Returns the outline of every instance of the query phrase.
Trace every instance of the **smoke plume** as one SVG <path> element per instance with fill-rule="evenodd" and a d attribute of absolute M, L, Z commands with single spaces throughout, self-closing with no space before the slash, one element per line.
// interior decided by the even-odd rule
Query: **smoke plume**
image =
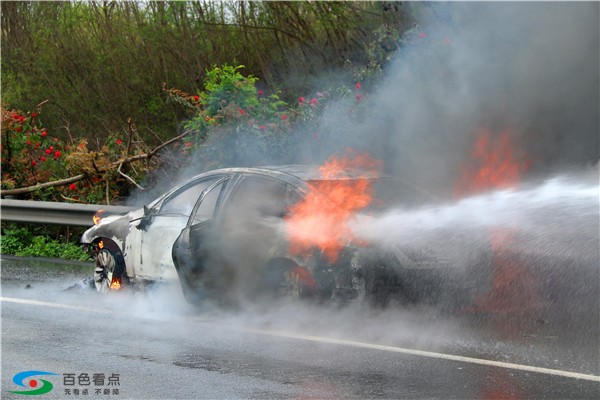
<path fill-rule="evenodd" d="M 416 3 L 413 8 L 420 13 L 419 35 L 412 35 L 409 44 L 402 48 L 373 99 L 377 113 L 358 128 L 373 154 L 384 159 L 390 172 L 411 179 L 420 186 L 439 192 L 451 189 L 461 162 L 468 159 L 475 138 L 473 132 L 480 127 L 500 131 L 507 129 L 514 134 L 516 146 L 531 157 L 533 175 L 547 175 L 560 170 L 597 163 L 599 147 L 599 4 L 595 3 L 458 3 L 426 5 Z"/>

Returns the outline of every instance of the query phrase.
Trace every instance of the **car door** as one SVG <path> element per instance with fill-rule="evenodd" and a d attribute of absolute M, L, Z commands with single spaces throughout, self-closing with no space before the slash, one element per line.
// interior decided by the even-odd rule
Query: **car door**
<path fill-rule="evenodd" d="M 217 175 L 203 178 L 190 183 L 177 190 L 151 209 L 147 209 L 146 213 L 141 222 L 141 248 L 137 265 L 136 275 L 143 278 L 156 279 L 178 279 L 173 264 L 171 253 L 172 245 L 188 221 L 196 201 L 205 190 L 224 176 Z"/>
<path fill-rule="evenodd" d="M 196 283 L 203 270 L 205 261 L 208 256 L 209 244 L 214 224 L 214 216 L 230 177 L 226 176 L 214 182 L 201 193 L 193 209 L 185 227 L 181 230 L 173 245 L 171 256 L 180 280 L 184 294 L 189 301 L 193 302 L 192 298 L 196 290 Z"/>
<path fill-rule="evenodd" d="M 254 295 L 261 290 L 261 279 L 264 266 L 270 258 L 287 252 L 288 248 L 285 238 L 284 218 L 291 196 L 290 186 L 286 182 L 271 176 L 246 173 L 241 176 L 225 199 L 219 211 L 210 240 L 203 242 L 210 246 L 204 272 L 205 285 L 228 298 L 241 298 Z"/>

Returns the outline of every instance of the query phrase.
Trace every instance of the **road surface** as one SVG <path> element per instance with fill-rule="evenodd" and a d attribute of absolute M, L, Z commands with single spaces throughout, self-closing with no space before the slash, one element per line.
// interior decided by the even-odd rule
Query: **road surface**
<path fill-rule="evenodd" d="M 41 378 L 54 385 L 42 398 L 132 398 L 139 399 L 188 398 L 193 399 L 274 398 L 410 398 L 469 399 L 600 398 L 600 370 L 597 314 L 584 319 L 581 312 L 558 315 L 565 307 L 550 307 L 526 313 L 496 313 L 444 312 L 422 305 L 375 310 L 364 305 L 339 307 L 296 303 L 249 305 L 243 310 L 194 309 L 186 304 L 177 285 L 165 284 L 147 291 L 115 293 L 109 297 L 86 290 L 63 291 L 89 274 L 91 267 L 2 257 L 2 398 L 24 398 L 10 391 L 26 391 L 42 387 Z M 32 370 L 58 374 L 26 378 L 21 388 L 12 381 L 15 374 Z"/>

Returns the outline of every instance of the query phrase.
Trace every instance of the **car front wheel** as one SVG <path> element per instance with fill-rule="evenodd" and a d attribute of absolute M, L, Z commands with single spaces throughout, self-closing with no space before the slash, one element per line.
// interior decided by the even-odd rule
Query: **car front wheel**
<path fill-rule="evenodd" d="M 116 290 L 120 289 L 128 282 L 125 269 L 123 257 L 120 251 L 111 249 L 107 247 L 102 247 L 95 256 L 94 282 L 94 286 L 99 293 L 106 293 L 112 290 Z"/>

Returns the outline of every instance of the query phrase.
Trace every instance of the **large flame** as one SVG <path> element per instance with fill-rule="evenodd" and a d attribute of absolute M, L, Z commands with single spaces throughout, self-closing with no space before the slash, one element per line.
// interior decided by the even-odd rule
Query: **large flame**
<path fill-rule="evenodd" d="M 361 154 L 349 149 L 342 158 L 332 157 L 319 168 L 321 179 L 309 183 L 309 192 L 305 199 L 292 206 L 289 210 L 286 227 L 290 244 L 290 253 L 295 254 L 305 254 L 315 248 L 321 250 L 328 261 L 334 263 L 337 259 L 340 251 L 345 244 L 356 240 L 348 224 L 355 214 L 369 205 L 373 201 L 372 190 L 372 179 L 378 177 L 382 165 L 381 161 L 372 159 L 368 154 Z"/>

